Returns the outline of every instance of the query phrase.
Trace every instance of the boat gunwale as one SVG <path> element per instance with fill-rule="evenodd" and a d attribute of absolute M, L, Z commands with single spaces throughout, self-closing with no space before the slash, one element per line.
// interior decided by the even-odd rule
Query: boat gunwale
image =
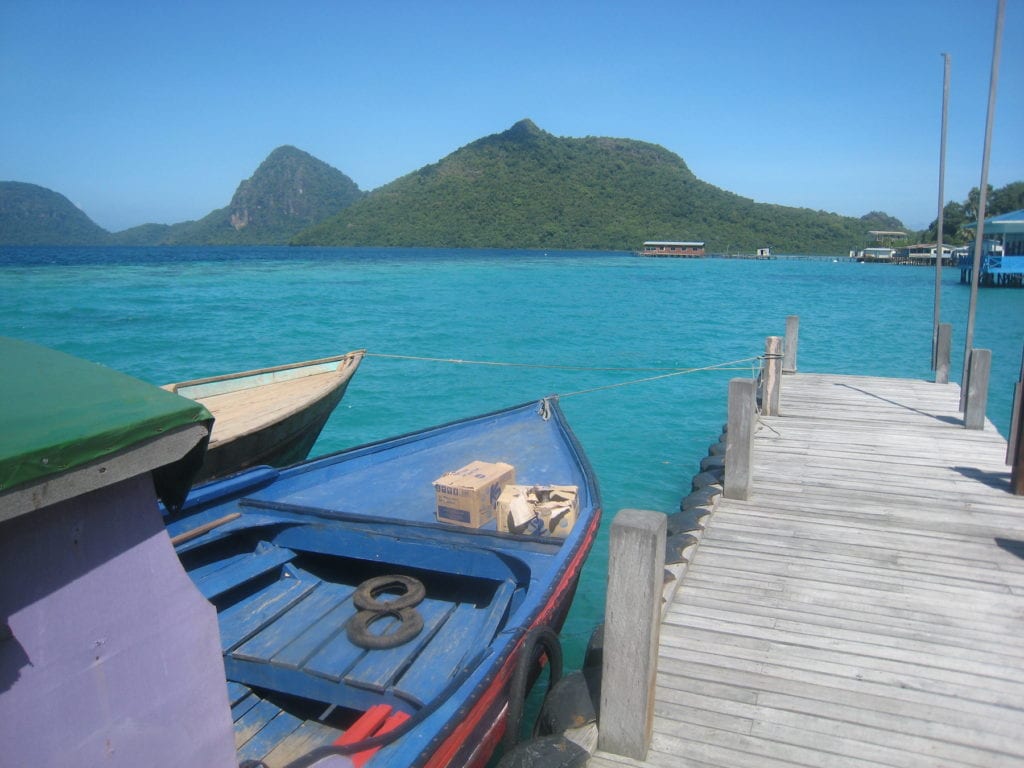
<path fill-rule="evenodd" d="M 360 361 L 366 354 L 366 349 L 359 349 L 340 355 L 333 356 L 250 370 L 194 379 L 167 384 L 161 387 L 175 393 L 181 394 L 179 390 L 205 384 L 236 380 L 262 375 L 327 364 L 335 362 L 344 362 L 349 359 L 356 358 Z M 200 397 L 209 397 L 208 394 Z M 309 375 L 317 375 L 313 373 Z"/>

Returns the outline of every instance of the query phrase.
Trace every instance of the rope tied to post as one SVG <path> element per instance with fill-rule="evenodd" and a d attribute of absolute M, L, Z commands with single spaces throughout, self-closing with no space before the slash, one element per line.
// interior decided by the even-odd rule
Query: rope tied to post
<path fill-rule="evenodd" d="M 530 363 L 478 360 L 378 353 L 367 351 L 364 356 L 388 359 L 463 365 L 586 372 L 635 373 L 656 373 L 656 375 L 588 388 L 560 395 L 563 398 L 650 382 L 679 376 L 711 371 L 752 370 L 755 366 L 745 366 L 761 359 L 761 355 L 696 367 L 652 367 L 588 366 L 553 363 Z"/>

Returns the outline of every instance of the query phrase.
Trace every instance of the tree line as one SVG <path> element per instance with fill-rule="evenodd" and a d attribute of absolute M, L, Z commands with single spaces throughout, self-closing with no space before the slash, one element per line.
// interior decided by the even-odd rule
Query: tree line
<path fill-rule="evenodd" d="M 970 190 L 965 201 L 961 203 L 953 201 L 946 203 L 943 208 L 943 242 L 954 245 L 965 244 L 974 238 L 974 230 L 966 229 L 966 225 L 977 222 L 980 205 L 980 187 L 975 187 Z M 987 185 L 986 206 L 986 218 L 1024 209 L 1024 181 L 1015 181 L 995 190 L 991 184 Z M 938 228 L 937 219 L 932 221 L 924 237 L 927 242 L 937 242 Z"/>

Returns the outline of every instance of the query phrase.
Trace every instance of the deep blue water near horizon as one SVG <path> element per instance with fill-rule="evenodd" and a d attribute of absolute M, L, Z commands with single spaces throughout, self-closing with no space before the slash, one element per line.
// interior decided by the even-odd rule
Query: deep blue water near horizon
<path fill-rule="evenodd" d="M 799 371 L 933 379 L 929 366 L 935 272 L 930 269 L 782 258 L 774 261 L 644 259 L 621 253 L 403 249 L 179 248 L 0 248 L 0 334 L 32 341 L 111 366 L 156 384 L 331 355 L 362 348 L 376 354 L 599 368 L 695 368 L 755 357 L 763 351 L 765 336 L 784 334 L 786 314 L 800 315 Z M 606 513 L 601 535 L 584 572 L 565 632 L 568 668 L 578 666 L 592 627 L 602 619 L 608 526 L 616 510 L 628 507 L 674 512 L 725 419 L 728 379 L 752 374 L 751 363 L 575 395 L 569 393 L 656 375 L 657 371 L 631 372 L 461 365 L 371 355 L 366 358 L 311 455 L 322 454 L 556 393 L 599 476 Z M 978 304 L 974 345 L 994 351 L 988 414 L 1005 437 L 1024 338 L 1024 290 L 982 289 Z M 953 380 L 959 380 L 969 289 L 958 284 L 958 269 L 944 270 L 941 319 L 954 325 Z"/>

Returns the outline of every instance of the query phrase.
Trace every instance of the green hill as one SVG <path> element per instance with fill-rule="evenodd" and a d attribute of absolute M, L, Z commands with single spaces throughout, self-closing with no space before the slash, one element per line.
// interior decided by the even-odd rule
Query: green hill
<path fill-rule="evenodd" d="M 757 203 L 699 180 L 680 157 L 657 145 L 626 139 L 590 137 L 580 139 L 555 137 L 525 119 L 504 132 L 477 140 L 439 161 L 377 189 L 337 215 L 298 234 L 293 244 L 578 249 L 634 249 L 646 240 L 703 240 L 709 252 L 750 251 L 768 245 L 782 253 L 844 253 L 861 242 L 880 214 L 874 213 L 859 219 L 826 212 Z"/>
<path fill-rule="evenodd" d="M 357 185 L 345 174 L 311 155 L 292 146 L 283 146 L 274 150 L 260 165 L 251 178 L 241 181 L 228 207 L 215 210 L 200 220 L 170 225 L 145 225 L 118 233 L 113 237 L 118 243 L 133 245 L 204 245 L 208 244 L 227 245 L 237 244 L 256 245 L 285 244 L 298 232 L 340 211 L 363 196 Z"/>
<path fill-rule="evenodd" d="M 61 194 L 37 185 L 20 182 L 0 182 L 0 245 L 92 245 L 108 243 L 109 234 Z"/>

